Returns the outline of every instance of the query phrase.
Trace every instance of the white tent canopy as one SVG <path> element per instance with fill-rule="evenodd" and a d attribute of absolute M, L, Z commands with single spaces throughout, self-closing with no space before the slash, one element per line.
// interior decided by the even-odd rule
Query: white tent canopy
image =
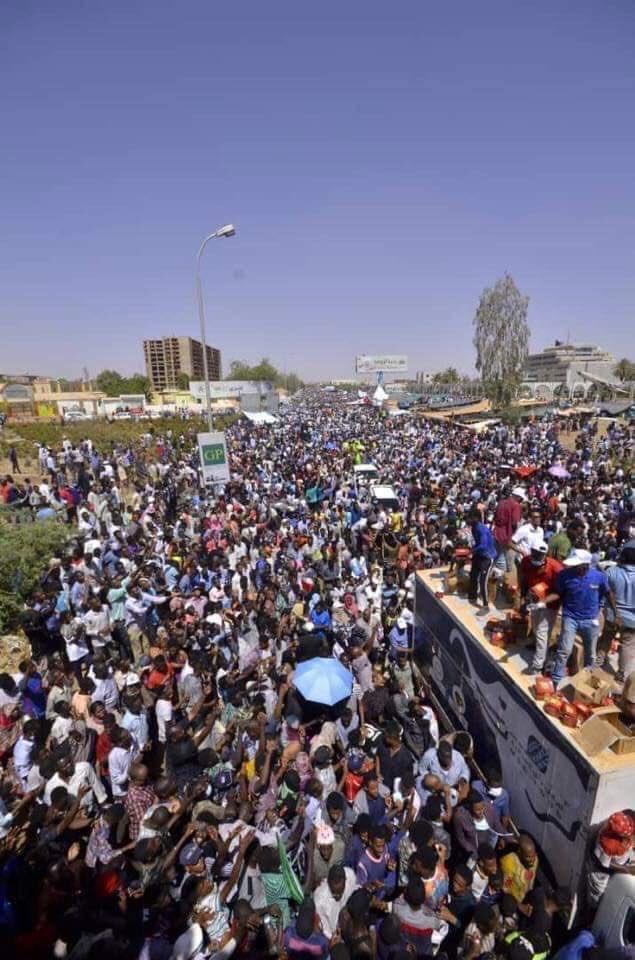
<path fill-rule="evenodd" d="M 373 394 L 373 401 L 378 404 L 382 403 L 388 399 L 388 394 L 380 384 L 378 384 Z"/>

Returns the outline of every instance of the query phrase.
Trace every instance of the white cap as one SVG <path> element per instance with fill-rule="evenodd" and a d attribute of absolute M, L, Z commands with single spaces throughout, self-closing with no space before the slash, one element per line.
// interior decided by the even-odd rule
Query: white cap
<path fill-rule="evenodd" d="M 528 498 L 525 491 L 521 486 L 516 486 L 511 491 L 512 495 L 518 497 L 524 501 Z"/>
<path fill-rule="evenodd" d="M 548 551 L 548 546 L 546 542 L 542 541 L 531 545 L 530 548 L 532 552 L 536 552 L 541 554 L 546 555 Z"/>
<path fill-rule="evenodd" d="M 132 672 L 128 672 L 126 676 L 126 686 L 138 685 L 141 682 L 139 677 L 136 673 Z"/>
<path fill-rule="evenodd" d="M 575 567 L 583 565 L 589 565 L 592 561 L 592 556 L 589 551 L 582 549 L 574 549 L 570 555 L 564 561 L 564 565 L 568 567 Z"/>
<path fill-rule="evenodd" d="M 397 621 L 397 626 L 399 630 L 405 630 L 407 626 L 405 619 L 403 617 L 399 617 Z"/>

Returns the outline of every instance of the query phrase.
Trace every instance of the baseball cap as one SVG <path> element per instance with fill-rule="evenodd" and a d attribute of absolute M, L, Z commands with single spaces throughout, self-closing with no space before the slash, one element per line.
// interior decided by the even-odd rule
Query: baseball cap
<path fill-rule="evenodd" d="M 570 555 L 564 560 L 564 565 L 568 567 L 574 567 L 591 564 L 592 556 L 589 551 L 582 549 L 574 549 Z"/>
<path fill-rule="evenodd" d="M 131 686 L 140 684 L 140 679 L 138 675 L 133 672 L 129 672 L 126 676 L 126 686 Z"/>
<path fill-rule="evenodd" d="M 531 546 L 531 552 L 535 552 L 544 555 L 546 555 L 548 551 L 548 546 L 546 542 L 542 541 Z"/>
<path fill-rule="evenodd" d="M 405 620 L 403 617 L 399 617 L 397 621 L 397 625 L 398 629 L 402 631 L 406 629 L 407 625 Z"/>
<path fill-rule="evenodd" d="M 526 493 L 523 487 L 517 486 L 511 490 L 512 495 L 518 497 L 523 500 L 523 501 L 527 499 Z"/>

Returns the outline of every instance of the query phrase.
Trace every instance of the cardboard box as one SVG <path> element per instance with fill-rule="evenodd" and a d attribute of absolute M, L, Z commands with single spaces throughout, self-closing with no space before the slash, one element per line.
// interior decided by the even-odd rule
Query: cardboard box
<path fill-rule="evenodd" d="M 615 686 L 615 680 L 613 676 L 600 668 L 590 671 L 582 670 L 571 677 L 562 691 L 568 699 L 572 701 L 578 699 L 587 704 L 596 706 L 601 705 L 603 700 L 607 697 Z"/>
<path fill-rule="evenodd" d="M 605 750 L 609 749 L 618 754 L 635 754 L 635 737 L 620 719 L 620 710 L 614 707 L 605 707 L 595 711 L 592 717 L 586 720 L 574 735 L 582 748 L 589 756 L 593 757 Z"/>

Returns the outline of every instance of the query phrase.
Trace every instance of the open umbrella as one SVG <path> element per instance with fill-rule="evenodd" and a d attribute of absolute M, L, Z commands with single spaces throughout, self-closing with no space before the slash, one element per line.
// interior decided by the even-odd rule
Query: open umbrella
<path fill-rule="evenodd" d="M 536 473 L 538 468 L 536 466 L 528 465 L 521 465 L 513 468 L 513 472 L 522 479 L 526 479 Z"/>
<path fill-rule="evenodd" d="M 569 478 L 570 474 L 563 466 L 556 464 L 549 468 L 548 472 L 552 476 L 556 478 L 561 479 Z"/>
<path fill-rule="evenodd" d="M 351 695 L 353 683 L 352 673 L 338 660 L 332 657 L 316 657 L 298 664 L 294 674 L 294 685 L 299 692 L 307 701 L 328 706 L 332 706 Z"/>

